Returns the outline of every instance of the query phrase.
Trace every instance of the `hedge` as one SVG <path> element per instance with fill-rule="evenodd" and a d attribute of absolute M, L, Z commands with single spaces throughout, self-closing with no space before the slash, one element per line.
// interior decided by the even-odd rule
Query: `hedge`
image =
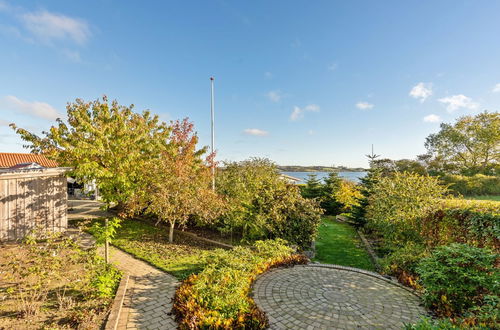
<path fill-rule="evenodd" d="M 440 178 L 443 182 L 449 185 L 449 189 L 454 192 L 465 196 L 482 195 L 493 195 L 497 196 L 500 195 L 500 176 L 490 176 L 479 174 L 473 176 L 451 175 L 446 175 Z"/>
<path fill-rule="evenodd" d="M 446 245 L 450 243 L 465 243 L 473 246 L 490 248 L 496 251 L 500 251 L 500 202 L 490 201 L 451 199 L 439 200 L 421 221 L 421 227 L 420 234 L 428 246 Z"/>
<path fill-rule="evenodd" d="M 177 290 L 174 299 L 173 311 L 179 324 L 179 329 L 265 329 L 268 325 L 268 321 L 265 315 L 248 295 L 252 284 L 258 275 L 273 267 L 308 263 L 306 256 L 294 254 L 293 250 L 287 246 L 285 240 L 277 239 L 278 240 L 257 241 L 253 248 L 247 247 L 237 247 L 232 250 L 215 250 L 207 259 L 208 266 L 201 273 L 192 275 L 185 280 Z"/>
<path fill-rule="evenodd" d="M 427 256 L 435 247 L 447 245 L 454 243 L 465 243 L 472 246 L 488 248 L 496 252 L 500 252 L 500 202 L 456 199 L 439 199 L 433 205 L 429 206 L 423 216 L 418 218 L 414 238 L 403 242 L 382 259 L 382 263 L 386 272 L 395 275 L 401 283 L 408 285 L 416 289 L 421 289 L 415 269 L 419 261 Z"/>

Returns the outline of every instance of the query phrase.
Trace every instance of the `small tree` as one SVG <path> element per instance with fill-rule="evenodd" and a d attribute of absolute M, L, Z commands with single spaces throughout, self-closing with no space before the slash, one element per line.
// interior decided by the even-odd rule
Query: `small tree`
<path fill-rule="evenodd" d="M 96 243 L 99 245 L 104 245 L 105 249 L 105 259 L 106 263 L 109 263 L 109 245 L 114 238 L 116 231 L 121 225 L 121 218 L 113 217 L 110 222 L 108 218 L 104 219 L 104 225 L 98 222 L 95 222 L 90 229 L 92 233 L 96 239 Z"/>
<path fill-rule="evenodd" d="M 346 180 L 342 180 L 340 184 L 339 189 L 335 192 L 334 196 L 336 201 L 341 205 L 341 212 L 350 215 L 350 214 L 354 207 L 359 206 L 359 200 L 362 196 L 360 189 L 355 183 Z"/>
<path fill-rule="evenodd" d="M 325 214 L 336 215 L 341 213 L 342 204 L 337 200 L 336 195 L 338 191 L 343 180 L 339 177 L 337 172 L 330 172 L 328 177 L 324 179 L 324 184 L 322 187 L 322 192 L 321 207 L 325 210 Z"/>
<path fill-rule="evenodd" d="M 307 198 L 321 198 L 323 194 L 322 191 L 322 184 L 320 180 L 318 179 L 316 174 L 309 174 L 307 179 L 306 182 L 306 186 L 303 188 L 302 193 L 303 191 L 303 196 Z"/>
<path fill-rule="evenodd" d="M 149 163 L 143 169 L 143 180 L 138 190 L 134 195 L 129 204 L 131 214 L 142 212 L 156 216 L 159 222 L 167 222 L 169 226 L 169 242 L 173 243 L 174 227 L 185 224 L 190 217 L 199 217 L 207 221 L 215 219 L 222 211 L 222 201 L 219 197 L 211 188 L 211 168 L 214 155 L 210 155 L 205 161 L 201 158 L 206 149 L 196 150 L 196 146 L 198 139 L 193 130 L 193 124 L 186 120 L 173 122 L 171 141 L 175 147 L 175 151 L 161 153 L 160 158 Z"/>
<path fill-rule="evenodd" d="M 366 217 L 366 210 L 368 206 L 369 202 L 369 197 L 371 196 L 374 187 L 379 181 L 382 176 L 382 171 L 378 168 L 369 168 L 367 175 L 360 179 L 360 190 L 361 194 L 358 198 L 358 204 L 353 206 L 350 217 L 353 221 L 355 226 L 359 227 L 363 227 L 367 222 Z"/>

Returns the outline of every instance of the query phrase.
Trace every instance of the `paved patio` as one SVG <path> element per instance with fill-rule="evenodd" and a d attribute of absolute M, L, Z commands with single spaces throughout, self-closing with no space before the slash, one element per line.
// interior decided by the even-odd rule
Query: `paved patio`
<path fill-rule="evenodd" d="M 411 292 L 394 283 L 389 282 L 377 274 L 344 267 L 334 268 L 329 265 L 322 266 L 313 264 L 309 265 L 275 269 L 259 277 L 255 283 L 253 291 L 255 302 L 268 316 L 271 329 L 402 329 L 405 323 L 411 323 L 417 321 L 419 317 L 426 314 L 419 298 Z"/>

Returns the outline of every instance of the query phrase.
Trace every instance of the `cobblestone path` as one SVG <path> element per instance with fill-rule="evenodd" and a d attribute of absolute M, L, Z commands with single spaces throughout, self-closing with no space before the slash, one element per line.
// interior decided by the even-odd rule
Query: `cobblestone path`
<path fill-rule="evenodd" d="M 177 329 L 177 324 L 170 312 L 172 308 L 172 299 L 179 284 L 176 278 L 116 248 L 110 247 L 110 261 L 120 269 L 130 275 L 127 289 L 118 322 L 117 329 Z M 87 219 L 112 215 L 99 209 L 100 203 L 86 200 L 73 200 L 68 203 L 71 209 L 68 215 L 69 219 Z M 95 243 L 92 236 L 72 228 L 68 230 L 68 234 L 73 236 L 79 241 L 80 245 L 89 247 Z M 104 256 L 103 248 L 99 247 L 98 252 Z"/>
<path fill-rule="evenodd" d="M 124 252 L 116 248 L 112 248 L 110 256 L 111 261 L 121 269 L 126 270 L 130 275 L 128 286 L 118 323 L 118 329 L 176 329 L 177 325 L 172 315 L 168 315 L 172 308 L 172 301 L 178 282 L 174 277 L 153 267 L 142 261 L 136 259 Z"/>
<path fill-rule="evenodd" d="M 254 285 L 253 294 L 255 302 L 268 316 L 271 329 L 401 329 L 405 324 L 417 321 L 421 315 L 425 315 L 426 311 L 421 305 L 420 299 L 412 293 L 374 273 L 338 266 L 312 264 L 287 268 L 279 268 L 264 274 L 258 278 Z"/>

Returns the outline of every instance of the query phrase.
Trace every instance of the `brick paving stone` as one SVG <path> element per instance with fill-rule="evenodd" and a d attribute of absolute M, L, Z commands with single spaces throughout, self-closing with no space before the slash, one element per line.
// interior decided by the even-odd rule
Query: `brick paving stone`
<path fill-rule="evenodd" d="M 176 278 L 142 261 L 135 258 L 131 255 L 111 246 L 110 253 L 110 260 L 121 270 L 129 273 L 130 277 L 118 323 L 118 329 L 177 329 L 177 324 L 170 313 L 172 308 L 172 300 L 179 283 Z M 87 219 L 100 217 L 113 216 L 105 211 L 100 210 L 101 202 L 85 200 L 71 200 L 67 202 L 70 209 L 68 213 L 68 219 Z M 82 246 L 89 246 L 95 244 L 92 236 L 72 230 L 68 230 L 69 234 L 77 235 L 77 239 Z M 104 254 L 102 248 L 98 248 L 99 253 Z"/>
<path fill-rule="evenodd" d="M 307 265 L 288 268 L 281 268 L 273 270 L 259 277 L 253 287 L 253 296 L 257 305 L 268 315 L 271 329 L 395 329 L 402 328 L 405 323 L 415 322 L 422 316 L 427 314 L 422 305 L 420 298 L 403 288 L 367 272 L 353 269 L 343 269 L 313 265 Z"/>
<path fill-rule="evenodd" d="M 173 315 L 169 315 L 172 308 L 172 299 L 179 283 L 176 278 L 147 264 L 116 248 L 111 248 L 110 259 L 120 270 L 127 271 L 130 275 L 129 286 L 124 301 L 124 307 L 128 311 L 120 314 L 119 324 L 126 324 L 126 328 L 141 329 L 177 329 L 177 324 L 174 319 Z"/>

